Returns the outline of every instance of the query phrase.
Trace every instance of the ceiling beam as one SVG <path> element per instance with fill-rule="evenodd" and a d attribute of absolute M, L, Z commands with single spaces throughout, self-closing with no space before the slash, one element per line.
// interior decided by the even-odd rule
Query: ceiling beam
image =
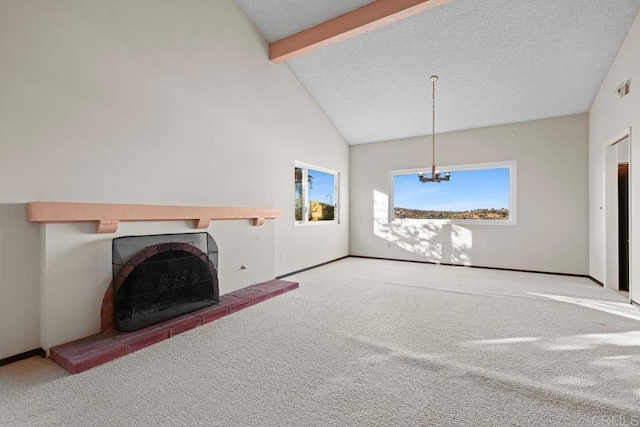
<path fill-rule="evenodd" d="M 449 2 L 450 0 L 378 0 L 362 7 L 270 44 L 270 60 L 274 63 L 281 63 L 322 48 L 361 34 L 393 23 Z"/>

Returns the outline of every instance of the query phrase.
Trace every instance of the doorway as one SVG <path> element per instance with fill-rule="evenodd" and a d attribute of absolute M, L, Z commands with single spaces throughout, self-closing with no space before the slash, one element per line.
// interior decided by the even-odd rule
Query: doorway
<path fill-rule="evenodd" d="M 630 160 L 630 129 L 604 146 L 604 200 L 605 240 L 605 274 L 604 287 L 618 291 L 631 292 L 632 284 L 632 265 L 630 261 L 632 254 L 630 239 L 631 228 L 630 221 L 631 200 L 632 196 L 631 183 L 632 168 Z"/>
<path fill-rule="evenodd" d="M 619 291 L 629 291 L 629 163 L 618 163 L 618 238 L 619 256 L 618 260 L 619 268 Z"/>

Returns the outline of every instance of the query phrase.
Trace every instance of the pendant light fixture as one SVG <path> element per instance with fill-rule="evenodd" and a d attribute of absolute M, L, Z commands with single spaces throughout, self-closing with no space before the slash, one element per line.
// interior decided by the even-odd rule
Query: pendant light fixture
<path fill-rule="evenodd" d="M 432 83 L 432 160 L 431 177 L 427 176 L 425 173 L 421 173 L 418 175 L 419 179 L 422 183 L 433 182 L 439 183 L 443 181 L 450 181 L 450 172 L 445 172 L 442 174 L 436 170 L 435 155 L 435 84 L 438 79 L 438 75 L 433 75 L 429 78 Z"/>

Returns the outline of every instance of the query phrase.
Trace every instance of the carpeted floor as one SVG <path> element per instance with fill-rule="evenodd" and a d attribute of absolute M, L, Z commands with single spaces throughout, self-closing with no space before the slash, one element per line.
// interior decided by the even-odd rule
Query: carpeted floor
<path fill-rule="evenodd" d="M 288 278 L 300 282 L 299 289 L 86 372 L 71 377 L 51 361 L 35 358 L 0 368 L 0 426 L 60 425 L 65 426 L 277 426 L 558 425 L 640 425 L 640 311 L 626 304 L 624 297 L 581 278 L 349 258 Z"/>

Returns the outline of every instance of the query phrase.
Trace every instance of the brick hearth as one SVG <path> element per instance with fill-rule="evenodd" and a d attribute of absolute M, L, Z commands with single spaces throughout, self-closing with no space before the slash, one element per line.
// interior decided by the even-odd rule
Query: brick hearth
<path fill-rule="evenodd" d="M 60 365 L 73 374 L 81 372 L 123 356 L 209 322 L 216 320 L 229 314 L 243 309 L 298 287 L 298 283 L 279 280 L 273 280 L 255 285 L 221 296 L 218 305 L 213 306 L 188 314 L 133 332 L 121 332 L 109 330 L 69 343 L 54 347 L 50 349 L 50 357 Z"/>

